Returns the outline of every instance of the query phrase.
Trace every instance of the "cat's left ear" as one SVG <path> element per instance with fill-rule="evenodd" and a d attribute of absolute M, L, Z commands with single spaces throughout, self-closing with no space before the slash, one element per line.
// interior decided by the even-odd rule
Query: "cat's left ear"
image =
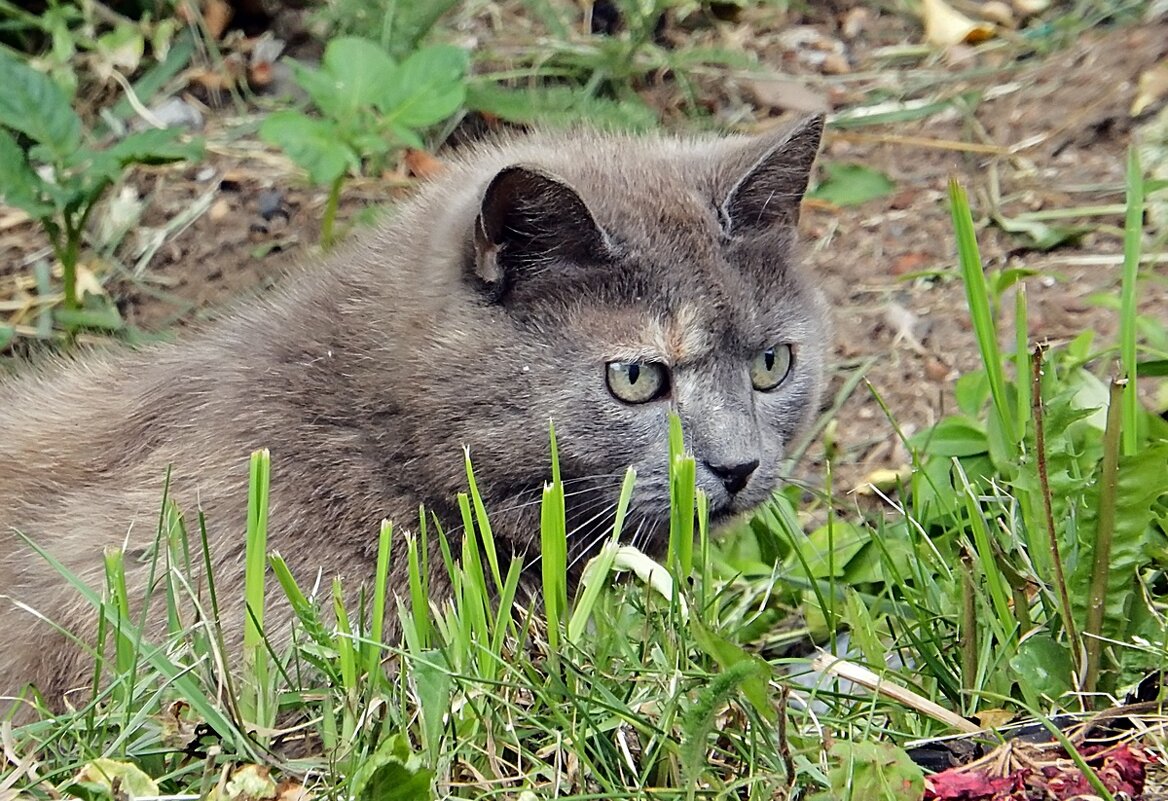
<path fill-rule="evenodd" d="M 526 275 L 538 273 L 553 263 L 580 265 L 604 259 L 609 251 L 608 239 L 579 194 L 565 182 L 540 170 L 518 165 L 505 168 L 495 175 L 482 196 L 473 236 L 474 254 L 473 270 L 478 279 L 500 298 L 513 283 L 521 282 Z"/>
<path fill-rule="evenodd" d="M 818 114 L 804 118 L 777 136 L 764 136 L 745 148 L 730 167 L 740 170 L 719 209 L 723 232 L 728 236 L 738 236 L 752 231 L 759 232 L 776 227 L 788 227 L 797 225 L 801 201 L 808 185 L 811 170 L 821 142 L 825 116 Z"/>

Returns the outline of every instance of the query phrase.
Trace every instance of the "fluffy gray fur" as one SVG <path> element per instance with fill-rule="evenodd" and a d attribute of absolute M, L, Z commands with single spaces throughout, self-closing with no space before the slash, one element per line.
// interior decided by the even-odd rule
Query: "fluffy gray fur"
<path fill-rule="evenodd" d="M 39 543 L 96 589 L 103 585 L 102 549 L 126 544 L 129 595 L 143 598 L 165 476 L 172 465 L 171 495 L 189 515 L 200 507 L 206 514 L 224 630 L 231 639 L 240 634 L 248 454 L 261 446 L 272 450 L 270 547 L 283 553 L 301 584 L 340 575 L 352 589 L 371 578 L 379 520 L 411 529 L 422 503 L 458 536 L 455 494 L 464 488 L 463 447 L 468 446 L 504 559 L 538 549 L 538 498 L 549 473 L 547 422 L 555 421 L 566 487 L 573 563 L 577 570 L 611 522 L 623 470 L 631 464 L 639 475 L 628 530 L 640 548 L 659 554 L 668 536 L 667 411 L 679 412 L 715 521 L 759 505 L 778 485 L 786 446 L 818 408 L 829 337 L 825 304 L 796 263 L 795 223 L 822 132 L 822 118 L 810 117 L 788 129 L 756 137 L 698 139 L 589 133 L 543 134 L 482 144 L 456 158 L 376 231 L 289 279 L 282 288 L 176 344 L 93 352 L 29 370 L 0 388 L 0 694 L 33 682 L 52 697 L 85 683 L 93 662 L 29 608 L 89 640 L 96 632 L 95 613 L 50 565 L 27 549 L 17 530 Z M 671 390 L 659 400 L 633 405 L 617 400 L 606 386 L 606 363 L 639 359 L 665 363 Z M 752 388 L 748 367 L 760 350 L 789 343 L 795 353 L 792 371 L 777 388 L 763 393 Z M 732 494 L 710 466 L 759 462 L 744 487 Z M 274 603 L 267 624 L 275 639 L 288 638 L 290 611 Z M 390 586 L 404 587 L 405 562 L 395 557 Z M 446 591 L 441 559 L 434 556 L 434 592 Z M 163 610 L 152 610 L 156 634 Z"/>

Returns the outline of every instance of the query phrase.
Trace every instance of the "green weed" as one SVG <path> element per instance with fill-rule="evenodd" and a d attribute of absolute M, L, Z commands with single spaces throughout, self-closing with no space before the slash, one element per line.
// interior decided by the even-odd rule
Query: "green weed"
<path fill-rule="evenodd" d="M 118 330 L 123 322 L 112 304 L 82 293 L 78 287 L 78 270 L 87 222 L 105 192 L 121 178 L 129 165 L 199 159 L 202 149 L 198 141 L 185 141 L 177 129 L 152 129 L 130 134 L 103 147 L 71 106 L 67 95 L 53 79 L 0 50 L 0 80 L 6 88 L 0 97 L 0 198 L 37 220 L 51 243 L 54 256 L 62 268 L 63 297 L 60 306 L 52 309 L 52 321 L 70 331 L 82 328 Z"/>

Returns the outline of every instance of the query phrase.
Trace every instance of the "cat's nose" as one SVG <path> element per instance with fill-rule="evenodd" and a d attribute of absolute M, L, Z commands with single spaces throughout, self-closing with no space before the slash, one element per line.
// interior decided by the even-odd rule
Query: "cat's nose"
<path fill-rule="evenodd" d="M 754 459 L 750 461 L 730 464 L 716 464 L 708 461 L 704 461 L 705 466 L 720 479 L 727 491 L 731 494 L 736 494 L 745 487 L 751 475 L 759 465 L 759 459 Z"/>

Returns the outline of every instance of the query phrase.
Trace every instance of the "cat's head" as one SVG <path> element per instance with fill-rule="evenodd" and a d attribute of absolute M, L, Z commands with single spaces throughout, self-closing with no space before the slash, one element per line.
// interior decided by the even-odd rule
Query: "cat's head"
<path fill-rule="evenodd" d="M 822 135 L 823 117 L 811 117 L 780 133 L 705 141 L 597 137 L 532 148 L 490 175 L 477 198 L 473 226 L 466 236 L 463 278 L 478 299 L 474 333 L 459 345 L 480 374 L 464 401 L 476 407 L 465 430 L 481 485 L 504 497 L 538 489 L 548 474 L 547 420 L 556 426 L 562 474 L 567 482 L 569 517 L 580 541 L 610 528 L 617 490 L 628 465 L 638 473 L 629 526 L 641 546 L 658 551 L 668 531 L 668 412 L 676 411 L 697 464 L 697 486 L 706 493 L 714 520 L 756 507 L 781 484 L 780 468 L 790 444 L 818 409 L 829 337 L 827 310 L 817 291 L 798 268 L 794 244 L 799 208 Z"/>

